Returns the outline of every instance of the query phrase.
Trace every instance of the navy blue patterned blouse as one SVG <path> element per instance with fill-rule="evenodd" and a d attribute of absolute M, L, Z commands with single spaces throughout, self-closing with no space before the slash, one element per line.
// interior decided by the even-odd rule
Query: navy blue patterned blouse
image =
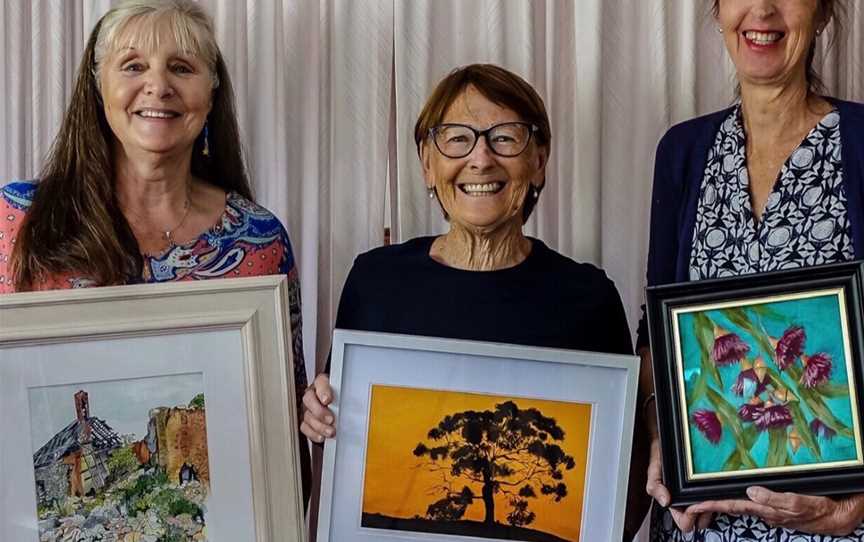
<path fill-rule="evenodd" d="M 689 271 L 691 280 L 715 278 L 817 265 L 852 260 L 854 256 L 844 188 L 838 111 L 829 112 L 811 131 L 786 161 L 768 198 L 761 222 L 756 222 L 751 204 L 746 157 L 746 138 L 739 106 L 723 123 L 708 158 L 699 199 Z"/>
<path fill-rule="evenodd" d="M 848 216 L 841 158 L 840 115 L 836 110 L 829 113 L 813 128 L 786 161 L 768 198 L 761 222 L 755 219 L 751 203 L 746 157 L 746 139 L 740 105 L 724 121 L 709 152 L 699 195 L 689 268 L 689 280 L 709 279 L 839 262 L 855 259 Z M 651 542 L 859 542 L 864 540 L 864 526 L 848 537 L 810 535 L 768 525 L 758 517 L 718 515 L 707 529 L 692 533 L 680 533 L 668 512 L 655 508 L 652 524 Z"/>

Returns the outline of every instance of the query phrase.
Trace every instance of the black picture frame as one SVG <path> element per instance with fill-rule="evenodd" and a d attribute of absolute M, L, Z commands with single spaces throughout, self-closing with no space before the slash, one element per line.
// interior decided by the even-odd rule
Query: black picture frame
<path fill-rule="evenodd" d="M 864 316 L 864 262 L 859 261 L 786 271 L 651 287 L 647 289 L 647 311 L 653 366 L 664 482 L 671 494 L 671 505 L 684 506 L 706 500 L 746 498 L 746 488 L 756 484 L 773 490 L 815 495 L 835 495 L 864 491 L 864 456 L 862 452 L 862 422 L 864 418 Z"/>

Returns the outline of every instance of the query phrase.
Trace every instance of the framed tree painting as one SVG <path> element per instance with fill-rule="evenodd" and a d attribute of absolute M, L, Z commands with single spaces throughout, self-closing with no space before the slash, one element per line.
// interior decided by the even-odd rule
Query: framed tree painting
<path fill-rule="evenodd" d="M 638 370 L 635 357 L 422 337 L 338 330 L 334 334 L 331 381 L 336 395 L 337 437 L 325 444 L 321 505 L 318 527 L 318 541 L 406 540 L 503 540 L 574 541 L 620 540 L 622 535 Z"/>
<path fill-rule="evenodd" d="M 825 495 L 864 491 L 864 453 L 862 449 L 862 299 L 864 264 L 848 263 L 801 270 L 648 288 L 648 307 L 665 481 L 673 496 L 673 504 L 682 505 L 707 499 L 744 497 L 747 486 L 759 484 L 778 491 Z"/>
<path fill-rule="evenodd" d="M 0 541 L 45 542 L 74 540 L 256 542 L 303 540 L 303 508 L 298 455 L 297 422 L 285 278 L 267 277 L 0 295 L 0 447 Z"/>

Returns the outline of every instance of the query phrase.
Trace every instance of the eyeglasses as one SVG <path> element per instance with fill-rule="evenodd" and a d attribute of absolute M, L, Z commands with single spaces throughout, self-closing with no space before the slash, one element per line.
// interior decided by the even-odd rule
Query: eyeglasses
<path fill-rule="evenodd" d="M 504 157 L 514 157 L 519 155 L 528 147 L 532 134 L 538 130 L 538 126 L 524 122 L 508 122 L 495 125 L 485 130 L 477 130 L 470 126 L 451 123 L 438 125 L 430 129 L 429 133 L 440 153 L 449 158 L 455 159 L 467 157 L 473 150 L 480 136 L 484 137 L 487 145 L 494 154 Z"/>

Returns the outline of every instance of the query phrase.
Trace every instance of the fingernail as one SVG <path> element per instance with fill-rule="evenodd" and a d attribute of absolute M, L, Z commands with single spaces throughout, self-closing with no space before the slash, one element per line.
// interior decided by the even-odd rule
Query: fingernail
<path fill-rule="evenodd" d="M 324 403 L 329 403 L 331 399 L 329 395 L 327 394 L 325 394 L 321 396 L 321 402 Z"/>
<path fill-rule="evenodd" d="M 747 496 L 752 500 L 757 500 L 762 497 L 762 492 L 760 488 L 756 487 L 750 487 L 746 489 Z"/>
<path fill-rule="evenodd" d="M 325 415 L 325 422 L 328 424 L 332 424 L 333 422 L 334 421 L 332 416 L 327 415 L 326 417 Z"/>
<path fill-rule="evenodd" d="M 332 437 L 334 434 L 335 433 L 333 429 L 329 428 L 326 428 L 328 429 L 325 429 L 325 433 L 328 437 Z"/>

